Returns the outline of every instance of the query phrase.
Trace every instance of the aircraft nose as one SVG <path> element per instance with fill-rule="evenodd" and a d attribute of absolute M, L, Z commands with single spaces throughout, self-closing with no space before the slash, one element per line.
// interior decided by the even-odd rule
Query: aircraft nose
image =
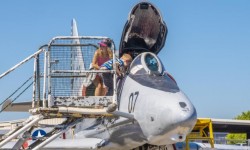
<path fill-rule="evenodd" d="M 180 126 L 193 128 L 194 124 L 196 123 L 197 115 L 196 110 L 193 105 L 188 99 L 184 98 L 183 98 L 178 102 L 177 103 L 176 110 L 173 110 L 174 113 L 171 115 L 176 117 L 174 118 L 173 119 L 172 124 L 178 125 Z M 162 115 L 164 115 L 163 113 Z"/>
<path fill-rule="evenodd" d="M 187 134 L 189 134 L 192 130 L 196 122 L 197 116 L 196 110 L 192 104 L 189 100 L 182 92 L 178 92 L 173 95 L 166 100 L 165 98 L 160 100 L 161 106 L 158 107 L 162 109 L 160 110 L 159 115 L 155 121 L 157 128 L 154 128 L 155 133 L 151 133 L 155 135 L 156 136 L 150 136 L 149 140 L 151 144 L 159 145 L 170 144 L 183 141 L 185 140 Z"/>

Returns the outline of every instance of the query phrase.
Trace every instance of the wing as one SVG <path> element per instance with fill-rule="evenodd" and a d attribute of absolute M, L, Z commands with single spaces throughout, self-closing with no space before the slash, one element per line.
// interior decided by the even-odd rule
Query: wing
<path fill-rule="evenodd" d="M 99 147 L 103 146 L 105 143 L 106 142 L 102 139 L 94 138 L 86 138 L 84 139 L 61 139 L 55 140 L 51 142 L 43 148 L 41 149 L 83 149 L 87 150 L 96 149 Z M 5 149 L 12 149 L 16 142 L 10 142 L 8 143 L 2 147 L 0 148 Z M 26 146 L 28 147 L 28 145 L 32 144 L 32 140 L 29 140 Z"/>
<path fill-rule="evenodd" d="M 212 132 L 218 132 L 235 133 L 250 133 L 250 120 L 242 120 L 228 119 L 224 119 L 206 118 L 198 118 L 195 126 L 192 131 L 193 133 L 202 130 Z"/>
<path fill-rule="evenodd" d="M 32 108 L 32 102 L 30 101 L 26 102 L 14 103 L 13 104 L 11 100 L 8 100 L 6 101 L 2 104 L 1 111 L 16 112 L 27 112 L 30 111 L 28 110 Z"/>
<path fill-rule="evenodd" d="M 96 138 L 86 138 L 84 139 L 68 139 L 60 140 L 56 140 L 50 143 L 43 148 L 48 149 L 54 148 L 59 149 L 97 149 L 99 147 L 103 146 L 105 144 L 105 140 Z"/>
<path fill-rule="evenodd" d="M 212 117 L 211 121 L 212 119 L 213 131 L 216 132 L 221 132 L 238 133 L 250 133 L 250 120 L 243 120 L 227 119 L 213 119 Z"/>
<path fill-rule="evenodd" d="M 1 138 L 1 137 L 5 135 L 7 133 L 12 130 L 24 121 L 27 119 L 21 119 L 19 120 L 6 121 L 0 122 L 0 140 Z"/>

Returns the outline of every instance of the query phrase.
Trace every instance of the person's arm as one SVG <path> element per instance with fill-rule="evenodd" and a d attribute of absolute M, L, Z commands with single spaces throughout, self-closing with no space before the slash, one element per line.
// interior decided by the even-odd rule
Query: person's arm
<path fill-rule="evenodd" d="M 107 52 L 108 52 L 109 59 L 112 59 L 113 58 L 113 54 L 111 49 L 109 48 L 107 48 Z"/>
<path fill-rule="evenodd" d="M 116 72 L 118 76 L 122 76 L 123 72 L 123 71 L 119 63 L 116 63 Z"/>
<path fill-rule="evenodd" d="M 98 62 L 97 58 L 98 60 L 98 55 L 97 51 L 96 51 L 93 58 L 92 63 L 93 68 L 99 70 Z"/>

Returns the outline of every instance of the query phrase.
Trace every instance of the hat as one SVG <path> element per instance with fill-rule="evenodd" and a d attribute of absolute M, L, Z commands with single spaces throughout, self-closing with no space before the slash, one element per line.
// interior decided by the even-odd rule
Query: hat
<path fill-rule="evenodd" d="M 107 46 L 107 41 L 106 40 L 102 40 L 102 41 L 98 43 L 101 47 L 102 46 L 107 47 L 108 45 Z"/>

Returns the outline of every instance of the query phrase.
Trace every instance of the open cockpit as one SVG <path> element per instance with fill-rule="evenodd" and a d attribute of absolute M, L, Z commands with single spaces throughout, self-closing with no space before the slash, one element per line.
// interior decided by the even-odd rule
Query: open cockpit
<path fill-rule="evenodd" d="M 137 82 L 144 86 L 169 92 L 174 92 L 174 93 L 179 91 L 179 89 L 175 81 L 165 70 L 160 60 L 155 54 L 149 52 L 145 52 L 140 54 L 135 58 L 131 64 L 129 74 L 129 76 Z"/>

